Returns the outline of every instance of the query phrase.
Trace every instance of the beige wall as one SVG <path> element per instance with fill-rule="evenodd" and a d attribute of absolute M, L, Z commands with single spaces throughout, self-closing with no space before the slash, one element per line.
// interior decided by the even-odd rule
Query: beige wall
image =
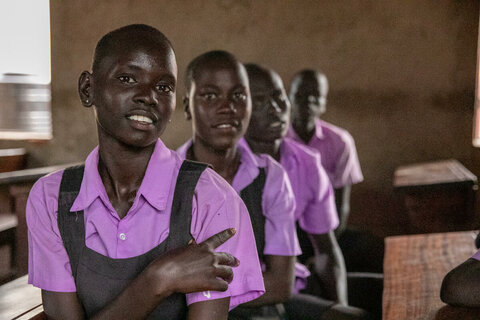
<path fill-rule="evenodd" d="M 92 111 L 81 107 L 76 94 L 76 80 L 81 71 L 89 68 L 94 44 L 105 33 L 117 27 L 132 23 L 147 23 L 159 28 L 171 39 L 176 51 L 181 78 L 177 102 L 181 101 L 184 68 L 191 59 L 204 51 L 221 48 L 231 51 L 244 61 L 265 64 L 277 70 L 287 83 L 294 72 L 303 67 L 321 68 L 329 77 L 331 91 L 326 119 L 348 129 L 355 138 L 366 181 L 353 188 L 352 223 L 365 225 L 381 234 L 395 233 L 399 230 L 391 218 L 392 176 L 394 168 L 401 164 L 447 158 L 457 158 L 476 173 L 480 175 L 479 152 L 470 146 L 479 5 L 477 1 L 397 1 L 263 1 L 259 0 L 241 1 L 230 0 L 204 1 L 133 1 L 103 0 L 55 1 L 51 2 L 53 120 L 54 138 L 51 142 L 39 144 L 24 143 L 31 153 L 30 165 L 44 165 L 82 160 L 97 142 Z M 189 124 L 183 120 L 182 108 L 179 103 L 175 117 L 163 139 L 168 145 L 175 148 L 190 136 Z M 0 147 L 19 145 L 12 142 L 2 142 Z"/>

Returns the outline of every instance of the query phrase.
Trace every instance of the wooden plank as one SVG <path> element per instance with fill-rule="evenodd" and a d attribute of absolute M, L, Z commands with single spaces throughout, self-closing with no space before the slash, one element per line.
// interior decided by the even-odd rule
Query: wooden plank
<path fill-rule="evenodd" d="M 386 248 L 384 264 L 383 320 L 446 319 L 480 319 L 480 310 L 457 308 L 447 306 L 440 299 L 440 291 L 441 283 L 446 273 L 473 255 L 476 251 L 474 244 L 476 233 L 472 231 L 458 232 L 389 237 L 386 238 Z"/>
<path fill-rule="evenodd" d="M 27 276 L 22 277 L 0 286 L 0 319 L 13 319 L 28 313 L 33 317 L 42 312 L 44 309 L 37 309 L 42 303 L 41 294 L 41 290 L 27 283 Z M 36 310 L 39 312 L 33 314 L 29 312 Z"/>
<path fill-rule="evenodd" d="M 438 185 L 456 183 L 468 182 L 472 183 L 477 181 L 477 177 L 467 169 L 458 161 L 453 159 L 439 161 L 422 163 L 398 167 L 395 171 L 393 184 L 395 188 L 402 188 L 420 186 Z"/>
<path fill-rule="evenodd" d="M 69 164 L 57 165 L 53 166 L 36 168 L 20 170 L 16 171 L 4 172 L 0 172 L 0 185 L 5 185 L 17 183 L 35 182 L 38 179 L 43 176 L 56 171 L 67 168 L 67 167 L 77 165 L 82 163 L 71 163 Z"/>

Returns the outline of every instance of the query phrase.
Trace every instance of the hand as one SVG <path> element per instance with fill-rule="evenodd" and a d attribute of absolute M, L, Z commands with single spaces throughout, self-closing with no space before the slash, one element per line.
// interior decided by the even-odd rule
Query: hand
<path fill-rule="evenodd" d="M 148 283 L 154 285 L 155 292 L 165 292 L 172 293 L 177 292 L 186 293 L 206 291 L 227 291 L 229 283 L 233 280 L 233 274 L 232 267 L 236 267 L 240 264 L 239 260 L 227 253 L 213 251 L 219 246 L 224 243 L 234 235 L 236 231 L 233 227 L 220 232 L 214 235 L 200 244 L 192 243 L 187 246 L 170 251 L 155 260 L 148 266 L 144 272 L 148 279 Z"/>

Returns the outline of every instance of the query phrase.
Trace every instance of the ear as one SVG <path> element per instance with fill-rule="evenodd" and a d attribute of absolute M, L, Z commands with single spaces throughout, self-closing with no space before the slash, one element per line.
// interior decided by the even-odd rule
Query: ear
<path fill-rule="evenodd" d="M 87 71 L 83 71 L 79 78 L 78 83 L 78 92 L 83 106 L 86 107 L 91 107 L 93 104 L 93 97 L 92 88 L 93 78 L 91 73 Z"/>
<path fill-rule="evenodd" d="M 192 119 L 190 107 L 189 102 L 189 98 L 186 96 L 184 96 L 183 99 L 184 111 L 186 120 L 190 120 Z"/>

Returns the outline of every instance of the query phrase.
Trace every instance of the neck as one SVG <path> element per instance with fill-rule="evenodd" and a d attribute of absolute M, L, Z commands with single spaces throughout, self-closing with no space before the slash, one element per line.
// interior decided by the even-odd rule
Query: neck
<path fill-rule="evenodd" d="M 316 126 L 315 119 L 309 119 L 309 120 L 305 122 L 297 119 L 292 119 L 292 126 L 294 130 L 297 134 L 307 145 L 314 135 Z"/>
<path fill-rule="evenodd" d="M 104 185 L 109 195 L 113 193 L 116 198 L 121 198 L 126 194 L 136 192 L 140 186 L 142 181 L 151 156 L 154 150 L 155 144 L 149 146 L 144 148 L 135 148 L 127 146 L 117 141 L 105 143 L 102 143 L 102 139 L 99 139 L 99 160 L 98 169 Z"/>
<path fill-rule="evenodd" d="M 213 169 L 228 182 L 231 184 L 240 164 L 240 157 L 236 146 L 222 150 L 218 150 L 205 143 L 200 139 L 194 139 L 191 148 L 187 152 L 187 159 L 199 161 L 212 165 Z"/>
<path fill-rule="evenodd" d="M 264 153 L 262 154 L 267 154 L 274 158 L 275 160 L 279 161 L 280 159 L 280 148 L 281 144 L 283 141 L 283 139 L 277 139 L 273 141 L 262 141 L 248 137 L 246 137 L 246 140 L 250 147 L 253 152 L 257 154 Z"/>

